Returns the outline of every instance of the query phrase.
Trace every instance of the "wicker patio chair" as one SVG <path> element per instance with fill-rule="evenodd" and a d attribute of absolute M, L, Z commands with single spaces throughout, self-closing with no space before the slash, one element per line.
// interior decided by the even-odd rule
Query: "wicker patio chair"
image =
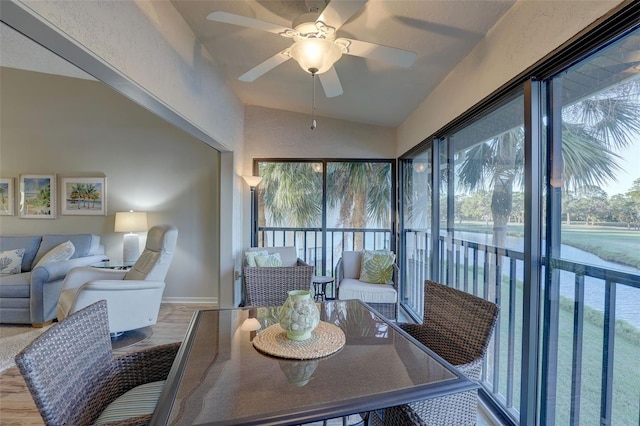
<path fill-rule="evenodd" d="M 397 264 L 393 263 L 392 284 L 375 284 L 363 282 L 359 280 L 361 272 L 362 256 L 362 251 L 343 251 L 341 258 L 338 261 L 335 268 L 335 278 L 338 300 L 360 299 L 371 307 L 387 318 L 393 320 L 397 320 L 399 311 L 398 285 L 399 275 L 399 270 Z"/>
<path fill-rule="evenodd" d="M 72 314 L 45 332 L 15 357 L 16 363 L 25 380 L 35 402 L 46 425 L 71 425 L 78 426 L 94 424 L 106 407 L 126 392 L 143 384 L 156 382 L 156 392 L 158 397 L 162 382 L 166 379 L 180 344 L 176 343 L 160 346 L 114 358 L 112 351 L 106 301 L 102 300 Z M 140 425 L 149 423 L 155 404 L 152 397 L 149 410 L 118 417 L 122 420 L 103 423 L 111 425 Z"/>
<path fill-rule="evenodd" d="M 403 323 L 397 324 L 405 331 L 453 365 L 462 373 L 470 379 L 476 381 L 480 379 L 482 366 L 490 339 L 498 317 L 499 307 L 491 302 L 459 290 L 427 280 L 425 284 L 424 317 L 422 324 L 413 324 Z M 383 410 L 381 419 L 378 412 L 371 412 L 372 425 L 449 425 L 453 426 L 474 425 L 477 421 L 477 391 L 474 390 L 423 401 L 416 402 Z"/>
<path fill-rule="evenodd" d="M 283 266 L 273 267 L 255 267 L 244 265 L 243 270 L 245 297 L 245 306 L 278 306 L 283 304 L 288 296 L 288 291 L 295 290 L 304 290 L 311 291 L 313 274 L 315 268 L 297 257 L 295 247 L 271 247 L 267 248 L 251 248 L 250 251 L 266 250 L 269 254 L 277 253 L 281 255 Z"/>

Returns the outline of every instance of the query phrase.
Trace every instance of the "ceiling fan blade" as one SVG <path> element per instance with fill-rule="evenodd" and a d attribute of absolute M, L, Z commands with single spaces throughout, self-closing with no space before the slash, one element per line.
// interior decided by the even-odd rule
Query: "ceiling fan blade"
<path fill-rule="evenodd" d="M 266 73 L 274 68 L 290 59 L 289 55 L 285 53 L 287 51 L 285 50 L 278 53 L 245 73 L 239 77 L 239 80 L 246 82 L 251 82 L 255 80 Z"/>
<path fill-rule="evenodd" d="M 318 75 L 319 78 L 324 91 L 327 98 L 335 97 L 341 95 L 343 91 L 339 78 L 334 66 L 326 72 Z"/>
<path fill-rule="evenodd" d="M 207 17 L 208 20 L 225 23 L 242 26 L 249 28 L 265 31 L 280 35 L 284 35 L 295 30 L 268 22 L 226 12 L 222 11 L 215 11 L 210 13 Z"/>
<path fill-rule="evenodd" d="M 360 9 L 361 9 L 368 0 L 330 0 L 328 4 L 316 21 L 321 21 L 327 25 L 336 29 L 336 31 Z"/>
<path fill-rule="evenodd" d="M 414 62 L 416 58 L 416 53 L 400 49 L 358 40 L 344 39 L 339 39 L 335 42 L 345 41 L 348 46 L 346 54 L 367 58 L 378 60 L 393 65 L 406 68 L 410 67 Z"/>

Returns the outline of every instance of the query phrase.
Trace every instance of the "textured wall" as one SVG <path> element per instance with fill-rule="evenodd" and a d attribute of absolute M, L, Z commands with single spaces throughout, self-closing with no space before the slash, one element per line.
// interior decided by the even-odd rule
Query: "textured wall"
<path fill-rule="evenodd" d="M 571 0 L 555 1 L 521 0 L 515 4 L 466 58 L 462 60 L 398 129 L 398 139 L 397 156 L 401 155 L 460 115 L 526 69 L 534 64 L 613 8 L 622 2 L 618 0 Z"/>
<path fill-rule="evenodd" d="M 244 171 L 250 174 L 253 158 L 395 158 L 395 130 L 390 128 L 356 123 L 321 117 L 317 117 L 317 129 L 310 130 L 311 116 L 306 113 L 295 113 L 255 106 L 246 106 L 245 118 Z"/>
<path fill-rule="evenodd" d="M 243 106 L 230 89 L 218 65 L 200 45 L 190 28 L 169 1 L 44 1 L 22 0 L 21 2 L 73 40 L 108 64 L 122 73 L 212 137 L 227 150 L 233 150 L 236 144 L 242 143 L 242 126 Z"/>

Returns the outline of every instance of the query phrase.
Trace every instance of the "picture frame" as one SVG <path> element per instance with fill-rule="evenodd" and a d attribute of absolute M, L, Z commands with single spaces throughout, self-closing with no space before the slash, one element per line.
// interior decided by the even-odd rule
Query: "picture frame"
<path fill-rule="evenodd" d="M 15 203 L 14 182 L 14 178 L 0 178 L 0 215 L 14 216 L 15 212 Z"/>
<path fill-rule="evenodd" d="M 19 213 L 19 218 L 38 219 L 56 219 L 56 174 L 25 174 L 20 176 L 20 190 Z"/>
<path fill-rule="evenodd" d="M 61 215 L 99 215 L 104 216 L 107 214 L 106 201 L 106 177 L 63 177 L 61 180 L 60 202 L 61 200 Z"/>

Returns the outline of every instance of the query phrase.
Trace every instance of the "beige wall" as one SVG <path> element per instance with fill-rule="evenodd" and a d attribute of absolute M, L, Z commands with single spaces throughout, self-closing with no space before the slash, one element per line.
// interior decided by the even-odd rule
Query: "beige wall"
<path fill-rule="evenodd" d="M 307 113 L 296 113 L 248 105 L 245 110 L 244 172 L 250 173 L 253 158 L 395 158 L 395 149 L 396 145 L 394 129 L 378 126 L 354 123 L 346 121 L 322 117 L 317 117 L 317 129 L 311 130 L 311 115 Z"/>
<path fill-rule="evenodd" d="M 398 129 L 397 156 L 401 155 L 453 120 L 556 49 L 623 1 L 617 0 L 569 0 L 557 1 L 519 0 L 490 31 L 487 35 L 448 75 L 407 119 Z"/>
<path fill-rule="evenodd" d="M 164 298 L 171 300 L 184 300 L 218 301 L 219 241 L 217 222 L 219 218 L 219 152 L 162 120 L 98 82 L 2 68 L 0 74 L 0 177 L 14 177 L 17 188 L 20 173 L 54 173 L 61 177 L 106 175 L 108 216 L 61 216 L 59 206 L 57 219 L 51 220 L 0 216 L 0 234 L 24 234 L 89 232 L 101 235 L 109 257 L 117 263 L 122 257 L 122 234 L 113 233 L 114 212 L 131 209 L 149 211 L 149 224 L 172 223 L 179 229 L 178 247 L 168 275 Z"/>

